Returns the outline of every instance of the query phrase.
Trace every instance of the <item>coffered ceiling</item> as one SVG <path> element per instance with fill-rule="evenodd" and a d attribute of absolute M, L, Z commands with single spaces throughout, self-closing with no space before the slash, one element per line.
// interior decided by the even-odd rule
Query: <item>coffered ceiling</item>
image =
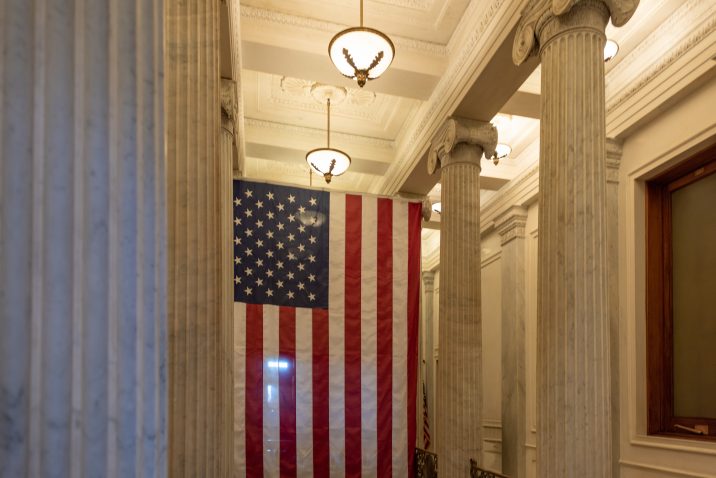
<path fill-rule="evenodd" d="M 389 70 L 380 78 L 361 88 L 339 74 L 330 61 L 326 50 L 331 38 L 340 30 L 359 24 L 359 0 L 243 0 L 240 7 L 241 73 L 240 81 L 243 104 L 243 143 L 242 174 L 252 178 L 305 185 L 309 184 L 309 170 L 304 159 L 306 151 L 326 145 L 326 106 L 311 95 L 311 87 L 318 83 L 346 88 L 346 100 L 331 107 L 331 145 L 350 154 L 353 160 L 350 170 L 326 187 L 321 178 L 314 178 L 314 185 L 341 190 L 393 194 L 401 188 L 389 192 L 385 177 L 396 175 L 396 163 L 407 154 L 406 147 L 415 142 L 411 136 L 441 99 L 433 93 L 465 48 L 464 39 L 470 38 L 470 30 L 504 1 L 472 2 L 468 0 L 366 0 L 364 8 L 364 24 L 387 33 L 396 46 L 396 57 Z M 508 159 L 496 175 L 500 184 L 508 180 L 514 165 Z M 474 20 L 465 23 L 467 15 Z"/>
<path fill-rule="evenodd" d="M 351 168 L 328 185 L 314 175 L 312 185 L 332 189 L 393 195 L 400 192 L 439 197 L 434 186 L 438 178 L 426 174 L 425 159 L 431 137 L 449 114 L 496 122 L 501 140 L 512 146 L 512 153 L 497 165 L 483 160 L 482 202 L 493 200 L 496 190 L 538 162 L 540 73 L 536 57 L 518 69 L 511 61 L 513 31 L 526 0 L 365 0 L 365 25 L 385 32 L 395 44 L 396 54 L 393 64 L 381 78 L 367 83 L 363 90 L 337 72 L 327 54 L 329 41 L 337 32 L 358 24 L 359 0 L 240 0 L 228 13 L 235 28 L 232 44 L 234 64 L 239 57 L 240 73 L 232 76 L 239 82 L 242 97 L 241 174 L 251 178 L 308 186 L 309 170 L 304 159 L 306 151 L 326 145 L 326 107 L 311 95 L 311 87 L 317 83 L 346 88 L 346 100 L 331 107 L 331 145 L 353 156 Z M 624 111 L 622 105 L 633 100 L 624 93 L 638 91 L 659 75 L 667 57 L 686 52 L 699 32 L 701 38 L 713 30 L 716 4 L 710 0 L 642 0 L 633 19 L 621 30 L 608 26 L 606 35 L 620 43 L 619 55 L 605 66 L 608 134 L 617 137 L 635 126 L 635 114 Z"/>

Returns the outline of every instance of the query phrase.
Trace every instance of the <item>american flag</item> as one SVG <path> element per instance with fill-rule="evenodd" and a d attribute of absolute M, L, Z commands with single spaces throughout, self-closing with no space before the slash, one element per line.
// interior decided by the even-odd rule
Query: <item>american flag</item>
<path fill-rule="evenodd" d="M 401 200 L 328 192 L 237 180 L 234 184 L 235 357 L 236 447 L 235 462 L 238 476 L 325 477 L 411 477 L 416 439 L 417 336 L 419 311 L 420 230 L 421 204 Z"/>

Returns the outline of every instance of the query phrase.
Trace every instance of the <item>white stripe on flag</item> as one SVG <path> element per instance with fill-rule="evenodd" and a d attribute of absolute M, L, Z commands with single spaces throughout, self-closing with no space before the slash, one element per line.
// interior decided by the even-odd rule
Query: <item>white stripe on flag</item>
<path fill-rule="evenodd" d="M 393 426 L 392 430 L 393 450 L 392 454 L 393 462 L 393 477 L 407 477 L 408 471 L 408 443 L 407 425 L 408 421 L 407 386 L 408 379 L 407 368 L 407 312 L 408 238 L 408 203 L 395 200 L 393 204 L 393 373 Z"/>
<path fill-rule="evenodd" d="M 264 477 L 272 478 L 280 476 L 280 412 L 279 389 L 279 306 L 264 305 L 263 334 L 263 349 L 264 353 L 263 360 L 263 444 Z"/>
<path fill-rule="evenodd" d="M 245 402 L 246 370 L 245 366 L 246 342 L 246 304 L 235 302 L 233 306 L 234 328 L 234 466 L 236 478 L 244 478 L 246 474 L 245 426 Z"/>
<path fill-rule="evenodd" d="M 312 367 L 312 310 L 305 308 L 296 308 L 296 443 L 297 477 L 309 477 L 313 475 L 313 401 L 312 384 L 313 380 Z"/>
<path fill-rule="evenodd" d="M 329 405 L 330 477 L 335 478 L 345 477 L 345 395 L 344 390 L 345 384 L 344 341 L 344 299 L 345 295 L 344 282 L 345 260 L 345 194 L 331 193 L 330 197 L 329 254 L 329 397 Z"/>
<path fill-rule="evenodd" d="M 362 435 L 361 439 L 362 457 L 362 476 L 376 476 L 377 472 L 377 289 L 377 198 L 363 195 L 362 201 L 361 268 L 361 421 Z"/>

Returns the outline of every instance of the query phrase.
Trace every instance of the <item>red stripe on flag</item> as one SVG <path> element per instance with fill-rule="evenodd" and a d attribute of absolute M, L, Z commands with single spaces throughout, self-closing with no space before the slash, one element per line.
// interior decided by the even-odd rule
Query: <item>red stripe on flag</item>
<path fill-rule="evenodd" d="M 280 473 L 282 478 L 296 477 L 297 472 L 296 457 L 296 331 L 296 310 L 292 307 L 279 307 L 279 398 L 280 420 Z M 286 363 L 287 367 L 282 366 Z"/>
<path fill-rule="evenodd" d="M 418 342 L 417 341 L 419 318 L 420 265 L 420 243 L 421 213 L 422 205 L 418 203 L 410 203 L 408 213 L 408 332 L 408 395 L 407 399 L 408 415 L 408 476 L 414 476 L 414 457 L 416 441 L 416 402 Z"/>
<path fill-rule="evenodd" d="M 346 478 L 361 477 L 362 450 L 361 443 L 361 285 L 361 241 L 362 219 L 362 197 L 354 195 L 345 195 L 346 203 L 345 290 L 345 440 Z"/>
<path fill-rule="evenodd" d="M 312 309 L 312 335 L 313 361 L 312 365 L 313 397 L 313 473 L 314 478 L 328 478 L 330 473 L 329 442 L 329 322 L 327 309 Z"/>
<path fill-rule="evenodd" d="M 246 440 L 245 444 L 246 456 L 246 478 L 263 478 L 263 306 L 258 304 L 246 304 L 246 383 L 245 416 Z"/>
<path fill-rule="evenodd" d="M 392 405 L 393 329 L 393 200 L 380 198 L 377 202 L 377 303 L 377 447 L 378 454 L 377 461 L 377 473 L 379 477 L 392 478 Z"/>

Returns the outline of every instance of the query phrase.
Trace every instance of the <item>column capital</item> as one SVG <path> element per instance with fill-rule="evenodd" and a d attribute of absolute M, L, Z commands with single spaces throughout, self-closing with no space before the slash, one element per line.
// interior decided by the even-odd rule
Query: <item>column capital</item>
<path fill-rule="evenodd" d="M 228 79 L 221 79 L 221 96 L 222 126 L 226 127 L 231 126 L 228 129 L 233 133 L 233 126 L 238 116 L 238 104 L 236 90 L 236 85 L 235 81 Z"/>
<path fill-rule="evenodd" d="M 639 4 L 639 0 L 530 0 L 522 12 L 513 44 L 513 61 L 516 65 L 520 65 L 532 55 L 537 53 L 547 41 L 560 33 L 580 27 L 587 27 L 598 28 L 603 32 L 610 17 L 615 26 L 619 27 L 625 24 L 631 17 Z M 601 10 L 604 15 L 588 15 L 589 11 L 593 12 Z M 549 20 L 559 20 L 553 23 Z"/>
<path fill-rule="evenodd" d="M 425 292 L 430 292 L 434 290 L 434 285 L 435 271 L 422 271 L 422 278 Z"/>
<path fill-rule="evenodd" d="M 616 139 L 608 138 L 606 140 L 606 172 L 607 182 L 614 183 L 619 183 L 619 171 L 622 155 L 622 143 Z"/>
<path fill-rule="evenodd" d="M 433 174 L 439 169 L 453 163 L 451 154 L 459 144 L 471 145 L 480 149 L 480 153 L 472 159 L 479 164 L 483 151 L 488 158 L 494 156 L 497 143 L 497 129 L 490 122 L 478 121 L 464 118 L 450 117 L 444 123 L 432 139 L 428 159 L 428 173 Z M 464 162 L 464 159 L 453 162 Z"/>
<path fill-rule="evenodd" d="M 503 213 L 493 222 L 496 230 L 500 236 L 502 246 L 503 245 L 517 238 L 525 238 L 525 228 L 527 217 L 527 212 L 523 207 L 517 206 L 513 206 Z"/>

